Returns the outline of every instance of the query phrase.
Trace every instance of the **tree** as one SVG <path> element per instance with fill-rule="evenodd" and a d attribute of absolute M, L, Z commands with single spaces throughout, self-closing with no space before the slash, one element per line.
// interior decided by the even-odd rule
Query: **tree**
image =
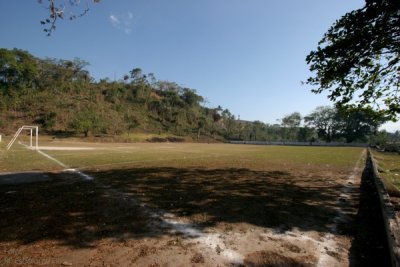
<path fill-rule="evenodd" d="M 67 6 L 64 2 L 64 0 L 62 4 L 59 4 L 60 1 L 52 0 L 42 1 L 44 0 L 38 0 L 38 3 L 44 5 L 49 12 L 49 17 L 48 17 L 39 22 L 45 27 L 44 30 L 49 37 L 56 28 L 56 24 L 58 19 L 64 19 L 65 17 Z M 82 9 L 79 10 L 81 4 L 81 0 L 68 0 L 69 7 L 68 5 L 69 9 L 77 9 L 78 7 L 78 13 L 73 12 L 69 12 L 68 19 L 73 20 L 77 18 L 85 15 L 89 10 L 89 1 L 85 2 L 86 6 Z M 101 0 L 93 0 L 93 3 L 99 3 Z M 46 2 L 45 4 L 42 2 Z"/>
<path fill-rule="evenodd" d="M 357 110 L 343 111 L 338 111 L 339 113 L 337 117 L 341 126 L 341 130 L 340 134 L 348 143 L 355 142 L 367 142 L 369 136 L 377 133 L 378 128 L 383 122 L 383 120 L 379 120 L 375 115 L 371 115 L 369 109 L 355 109 Z"/>
<path fill-rule="evenodd" d="M 265 132 L 265 124 L 260 121 L 257 120 L 252 123 L 252 132 L 251 134 L 254 139 L 254 141 L 259 141 L 261 138 L 261 136 L 260 136 L 262 132 Z"/>
<path fill-rule="evenodd" d="M 207 125 L 207 121 L 206 117 L 202 116 L 198 118 L 197 125 L 197 140 L 201 139 L 200 138 L 201 130 L 203 130 Z"/>
<path fill-rule="evenodd" d="M 234 115 L 228 110 L 230 109 L 225 109 L 221 112 L 222 120 L 225 130 L 225 134 L 226 138 L 232 138 L 234 128 L 236 119 Z"/>
<path fill-rule="evenodd" d="M 9 50 L 1 48 L 0 51 L 0 91 L 3 89 L 8 89 L 11 87 L 19 89 L 23 87 L 32 87 L 35 83 L 38 72 L 37 59 L 29 53 L 25 51 L 18 49 Z"/>
<path fill-rule="evenodd" d="M 389 141 L 389 133 L 388 133 L 384 130 L 378 132 L 370 138 L 370 144 L 377 147 L 385 147 Z"/>
<path fill-rule="evenodd" d="M 181 98 L 183 99 L 183 100 L 189 107 L 198 106 L 200 102 L 201 102 L 204 100 L 202 96 L 198 95 L 195 90 L 187 88 L 184 88 L 182 92 Z"/>
<path fill-rule="evenodd" d="M 300 127 L 298 131 L 297 137 L 297 141 L 302 142 L 314 142 L 316 139 L 316 134 L 314 129 L 306 126 L 304 127 Z"/>
<path fill-rule="evenodd" d="M 311 90 L 315 93 L 329 92 L 328 98 L 335 102 L 338 107 L 355 108 L 369 108 L 395 121 L 400 111 L 400 96 L 399 92 L 400 80 L 399 76 L 400 66 L 400 0 L 367 0 L 364 7 L 345 14 L 342 18 L 336 21 L 323 37 L 315 51 L 310 52 L 306 59 L 314 76 L 308 78 L 307 83 L 317 87 Z"/>
<path fill-rule="evenodd" d="M 337 128 L 336 109 L 328 106 L 319 106 L 312 112 L 304 118 L 305 122 L 307 125 L 316 129 L 318 137 L 327 142 L 331 142 Z"/>
<path fill-rule="evenodd" d="M 135 84 L 142 84 L 147 83 L 146 76 L 147 75 L 144 75 L 141 68 L 134 68 L 129 72 L 130 74 L 130 78 L 132 79 L 132 83 Z"/>
<path fill-rule="evenodd" d="M 366 142 L 369 136 L 375 134 L 378 128 L 385 120 L 381 118 L 376 114 L 371 114 L 372 110 L 368 109 L 341 110 L 327 106 L 325 107 L 318 107 L 311 113 L 304 118 L 307 125 L 315 128 L 319 138 L 325 141 L 330 142 L 335 140 L 339 142 L 342 138 L 347 142 Z"/>
<path fill-rule="evenodd" d="M 302 118 L 300 113 L 298 112 L 294 112 L 288 115 L 287 115 L 281 119 L 282 126 L 284 127 L 284 131 L 285 139 L 288 139 L 295 140 L 296 138 L 297 133 L 298 129 L 300 126 Z"/>
<path fill-rule="evenodd" d="M 131 131 L 138 127 L 140 124 L 134 115 L 130 112 L 129 112 L 125 114 L 124 118 L 127 124 L 128 134 L 129 137 Z"/>
<path fill-rule="evenodd" d="M 81 110 L 76 113 L 75 114 L 71 121 L 69 126 L 73 129 L 78 132 L 84 133 L 84 137 L 88 137 L 90 132 L 96 132 L 101 130 L 102 128 L 103 121 L 102 119 L 96 111 L 92 108 L 86 108 L 82 110 Z"/>

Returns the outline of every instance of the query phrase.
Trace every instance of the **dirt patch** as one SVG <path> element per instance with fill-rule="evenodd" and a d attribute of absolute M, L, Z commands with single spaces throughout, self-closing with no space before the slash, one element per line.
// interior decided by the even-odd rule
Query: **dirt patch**
<path fill-rule="evenodd" d="M 201 264 L 205 262 L 204 257 L 201 253 L 195 253 L 191 259 L 191 262 L 194 263 L 199 263 Z"/>
<path fill-rule="evenodd" d="M 0 186 L 0 260 L 5 266 L 24 265 L 53 265 L 71 264 L 75 266 L 200 266 L 317 266 L 323 254 L 326 261 L 337 266 L 350 266 L 348 255 L 354 238 L 353 223 L 357 215 L 360 179 L 356 174 L 345 199 L 342 195 L 350 173 L 326 171 L 322 169 L 310 169 L 306 165 L 303 169 L 270 169 L 256 170 L 244 168 L 228 168 L 218 169 L 174 167 L 132 168 L 93 171 L 88 173 L 95 180 L 85 181 L 75 173 L 49 173 L 50 180 L 25 186 L 21 184 L 9 184 Z M 347 219 L 335 221 L 340 211 L 345 213 Z M 9 195 L 5 192 L 18 192 Z"/>
<path fill-rule="evenodd" d="M 307 262 L 307 259 L 294 259 L 274 252 L 268 251 L 260 251 L 249 254 L 244 261 L 244 266 L 255 267 L 285 267 L 289 266 L 296 267 L 309 267 L 313 266 L 311 262 Z"/>

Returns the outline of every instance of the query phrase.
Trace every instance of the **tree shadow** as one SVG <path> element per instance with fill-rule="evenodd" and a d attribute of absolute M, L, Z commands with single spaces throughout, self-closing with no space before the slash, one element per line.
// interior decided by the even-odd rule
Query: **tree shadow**
<path fill-rule="evenodd" d="M 79 177 L 64 173 L 62 174 L 45 174 L 50 177 L 50 181 L 31 183 L 4 185 L 0 187 L 0 241 L 17 241 L 23 244 L 31 243 L 42 240 L 56 240 L 65 245 L 79 248 L 92 246 L 98 240 L 109 237 L 117 238 L 125 234 L 136 238 L 146 231 L 147 219 L 138 207 L 133 207 L 128 205 L 92 182 L 84 181 Z"/>
<path fill-rule="evenodd" d="M 73 174 L 62 173 L 56 174 L 48 174 L 51 180 L 36 183 L 7 185 L 0 185 L 0 242 L 13 241 L 28 243 L 44 240 L 56 240 L 65 245 L 79 248 L 95 246 L 97 241 L 109 237 L 122 240 L 129 238 L 138 239 L 151 236 L 163 235 L 167 232 L 154 230 L 154 220 L 145 209 L 160 212 L 170 213 L 193 222 L 199 230 L 214 226 L 227 227 L 231 224 L 242 223 L 268 228 L 272 228 L 279 232 L 284 232 L 295 228 L 305 231 L 331 232 L 332 219 L 337 213 L 335 207 L 340 189 L 340 185 L 331 185 L 321 176 L 310 177 L 294 176 L 288 172 L 274 171 L 257 171 L 246 169 L 215 169 L 161 168 L 141 168 L 119 169 L 87 173 L 95 177 L 95 181 L 85 181 Z"/>

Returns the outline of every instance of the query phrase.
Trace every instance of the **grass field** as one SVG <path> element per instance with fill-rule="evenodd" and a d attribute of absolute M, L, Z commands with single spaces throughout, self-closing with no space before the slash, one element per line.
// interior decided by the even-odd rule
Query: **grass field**
<path fill-rule="evenodd" d="M 373 153 L 375 158 L 376 159 L 381 171 L 381 175 L 386 179 L 396 186 L 399 191 L 400 189 L 400 155 L 396 153 L 394 153 L 380 152 L 375 150 Z"/>
<path fill-rule="evenodd" d="M 0 172 L 12 174 L 2 175 L 4 181 L 0 188 L 2 195 L 1 199 L 0 262 L 7 266 L 21 262 L 30 265 L 48 265 L 71 264 L 81 266 L 196 266 L 349 266 L 352 259 L 353 228 L 358 206 L 358 191 L 363 164 L 363 148 L 260 146 L 216 144 L 164 143 L 107 144 L 48 140 L 41 142 L 41 149 L 46 156 L 18 145 L 8 152 L 1 151 Z M 94 178 L 88 181 L 85 177 Z"/>
<path fill-rule="evenodd" d="M 130 144 L 118 143 L 114 144 L 74 142 L 59 142 L 41 142 L 42 150 L 72 168 L 89 169 L 102 169 L 133 167 L 167 166 L 182 167 L 191 167 L 222 168 L 229 167 L 262 169 L 266 166 L 270 167 L 276 165 L 277 167 L 286 166 L 293 168 L 300 166 L 322 167 L 328 169 L 350 171 L 360 154 L 361 148 L 339 148 L 331 147 L 327 148 L 309 147 L 259 146 L 244 146 L 221 144 L 153 143 L 140 143 Z M 22 146 L 12 148 L 9 154 L 2 149 L 0 171 L 5 172 L 34 170 L 39 171 L 61 170 L 63 168 L 50 160 L 45 160 L 41 154 L 31 153 Z M 55 147 L 61 148 L 61 150 L 51 150 Z M 78 150 L 67 150 L 76 148 Z"/>

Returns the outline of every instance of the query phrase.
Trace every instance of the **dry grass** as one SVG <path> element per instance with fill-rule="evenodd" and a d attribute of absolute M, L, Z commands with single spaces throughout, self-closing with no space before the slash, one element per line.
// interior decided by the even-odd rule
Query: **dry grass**
<path fill-rule="evenodd" d="M 400 190 L 400 156 L 398 153 L 380 152 L 376 150 L 373 151 L 373 152 L 375 160 L 377 161 L 379 167 L 380 173 L 385 179 L 394 185 Z"/>
<path fill-rule="evenodd" d="M 288 168 L 292 169 L 307 166 L 311 169 L 318 168 L 337 171 L 347 171 L 351 169 L 361 152 L 361 148 L 312 147 L 259 146 L 243 145 L 215 144 L 173 143 L 118 143 L 106 144 L 102 143 L 72 142 L 67 139 L 62 141 L 41 140 L 40 146 L 75 147 L 86 147 L 95 148 L 95 150 L 79 151 L 44 151 L 70 167 L 84 169 L 113 169 L 131 167 L 190 167 L 213 168 L 246 168 L 260 170 L 272 166 L 279 168 Z M 0 172 L 40 170 L 44 171 L 61 169 L 57 165 L 37 154 L 27 150 L 21 146 L 17 145 L 7 152 L 1 149 Z"/>

